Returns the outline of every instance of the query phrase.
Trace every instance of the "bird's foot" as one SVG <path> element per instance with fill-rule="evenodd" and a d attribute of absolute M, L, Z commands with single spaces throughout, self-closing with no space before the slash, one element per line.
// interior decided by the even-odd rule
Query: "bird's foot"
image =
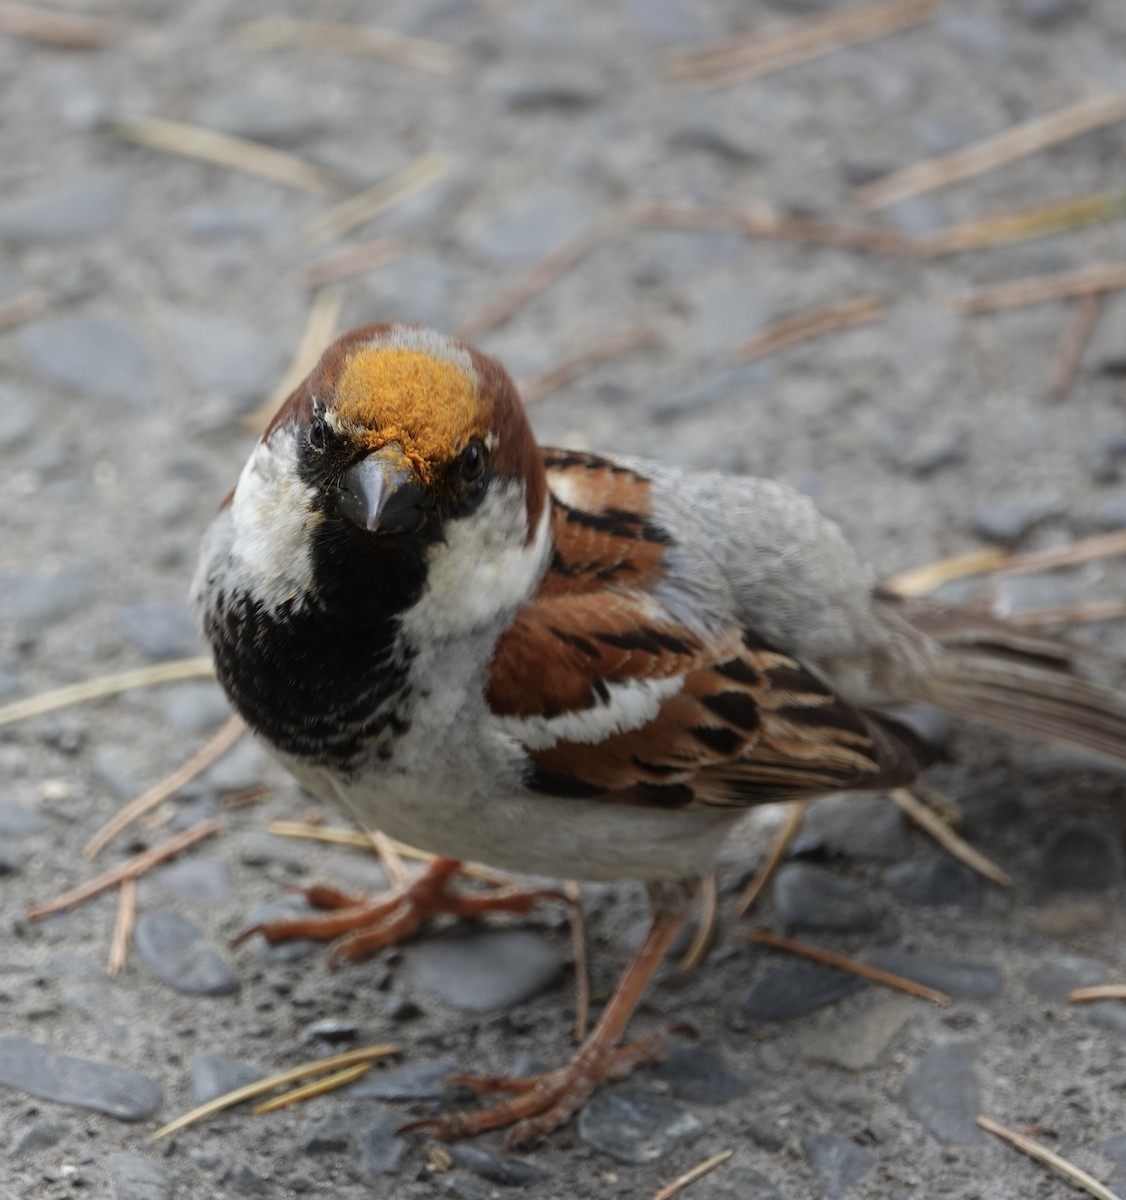
<path fill-rule="evenodd" d="M 659 1032 L 621 1046 L 605 1045 L 593 1034 L 566 1066 L 541 1074 L 524 1077 L 456 1076 L 448 1082 L 469 1087 L 478 1095 L 507 1091 L 515 1094 L 484 1109 L 457 1112 L 411 1122 L 399 1131 L 427 1131 L 439 1140 L 449 1141 L 508 1126 L 504 1148 L 512 1149 L 548 1135 L 569 1122 L 583 1108 L 601 1082 L 625 1080 L 635 1069 L 660 1061 L 665 1055 L 665 1039 Z"/>
<path fill-rule="evenodd" d="M 320 915 L 263 922 L 244 930 L 235 940 L 235 945 L 257 933 L 271 945 L 304 938 L 334 943 L 327 960 L 332 967 L 344 959 L 355 962 L 416 933 L 426 921 L 445 914 L 472 920 L 493 912 L 525 914 L 540 900 L 551 899 L 569 902 L 564 894 L 550 889 L 527 890 L 514 887 L 501 887 L 481 892 L 457 893 L 449 887 L 461 864 L 453 860 L 435 859 L 416 880 L 377 899 L 352 895 L 322 884 L 306 889 L 305 896 L 315 908 L 329 910 Z"/>

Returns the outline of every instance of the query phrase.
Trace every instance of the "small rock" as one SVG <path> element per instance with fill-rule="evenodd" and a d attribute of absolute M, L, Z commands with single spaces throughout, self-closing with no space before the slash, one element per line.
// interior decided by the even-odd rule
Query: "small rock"
<path fill-rule="evenodd" d="M 223 995 L 235 992 L 239 989 L 239 977 L 217 950 L 206 941 L 200 927 L 181 913 L 146 913 L 136 921 L 135 942 L 140 955 L 158 979 L 181 992 L 199 995 Z"/>
<path fill-rule="evenodd" d="M 709 30 L 698 7 L 683 0 L 626 0 L 625 13 L 641 35 L 654 41 L 668 45 L 699 41 L 707 37 Z"/>
<path fill-rule="evenodd" d="M 384 1009 L 384 1015 L 391 1021 L 406 1021 L 415 1019 L 423 1015 L 423 1010 L 412 998 L 396 995 L 388 996 Z"/>
<path fill-rule="evenodd" d="M 291 89 L 267 95 L 254 91 L 221 91 L 208 95 L 197 108 L 196 119 L 200 125 L 236 136 L 279 145 L 291 145 L 323 130 L 325 121 L 309 98 Z"/>
<path fill-rule="evenodd" d="M 463 1011 L 484 1012 L 508 1008 L 528 1000 L 553 985 L 561 973 L 563 964 L 559 953 L 544 939 L 528 930 L 506 929 L 476 931 L 435 936 L 404 951 L 411 983 L 418 990 Z"/>
<path fill-rule="evenodd" d="M 863 987 L 863 981 L 853 974 L 817 963 L 792 963 L 778 968 L 762 976 L 754 982 L 743 1000 L 743 1008 L 753 1016 L 773 1020 L 791 1020 L 829 1004 Z"/>
<path fill-rule="evenodd" d="M 669 141 L 674 148 L 703 151 L 724 162 L 745 166 L 756 161 L 760 156 L 758 149 L 746 138 L 744 129 L 731 127 L 716 107 L 700 98 L 695 98 L 685 104 L 680 118 L 670 132 Z"/>
<path fill-rule="evenodd" d="M 750 337 L 769 320 L 770 310 L 761 288 L 741 283 L 708 281 L 698 292 L 694 322 L 693 348 L 700 360 L 707 361 L 728 353 L 733 345 Z"/>
<path fill-rule="evenodd" d="M 249 830 L 243 834 L 239 844 L 239 857 L 241 862 L 250 866 L 262 866 L 276 864 L 293 873 L 301 873 L 306 868 L 306 855 L 295 839 L 284 838 L 257 830 Z"/>
<path fill-rule="evenodd" d="M 733 1070 L 717 1051 L 705 1045 L 680 1045 L 674 1047 L 658 1068 L 658 1074 L 669 1086 L 669 1090 L 675 1098 L 693 1103 L 722 1104 L 731 1102 L 747 1095 L 751 1086 L 750 1081 Z"/>
<path fill-rule="evenodd" d="M 312 1023 L 306 1028 L 305 1032 L 308 1039 L 318 1039 L 333 1044 L 343 1043 L 355 1040 L 360 1029 L 355 1023 L 342 1018 L 329 1017 L 318 1020 Z"/>
<path fill-rule="evenodd" d="M 878 951 L 867 955 L 866 959 L 871 965 L 944 992 L 956 998 L 987 999 L 999 995 L 1003 987 L 1002 972 L 992 964 L 960 960 L 953 960 L 887 951 Z"/>
<path fill-rule="evenodd" d="M 1073 955 L 1060 955 L 1044 959 L 1026 978 L 1026 983 L 1035 994 L 1046 1000 L 1065 1002 L 1069 992 L 1076 988 L 1093 986 L 1105 983 L 1108 969 L 1102 963 L 1085 957 Z"/>
<path fill-rule="evenodd" d="M 54 571 L 0 571 L 0 622 L 34 625 L 57 622 L 86 607 L 95 594 L 93 581 L 88 571 L 79 567 Z"/>
<path fill-rule="evenodd" d="M 93 237 L 119 226 L 127 215 L 130 193 L 127 182 L 121 176 L 103 171 L 93 171 L 34 195 L 0 203 L 0 238 L 19 243 Z"/>
<path fill-rule="evenodd" d="M 852 858 L 898 860 L 906 854 L 909 848 L 905 819 L 901 810 L 885 797 L 874 795 L 838 796 L 815 799 L 809 807 L 801 833 L 791 849 L 794 855 L 818 852 Z"/>
<path fill-rule="evenodd" d="M 396 1133 L 403 1123 L 401 1117 L 394 1113 L 372 1114 L 363 1128 L 357 1131 L 353 1138 L 354 1154 L 352 1165 L 352 1173 L 363 1182 L 371 1184 L 378 1182 L 380 1176 L 395 1175 L 411 1146 L 411 1142 Z"/>
<path fill-rule="evenodd" d="M 830 1200 L 837 1200 L 846 1195 L 872 1167 L 875 1163 L 873 1156 L 849 1138 L 831 1131 L 825 1131 L 804 1136 L 801 1143 L 804 1152 L 819 1179 L 823 1195 Z"/>
<path fill-rule="evenodd" d="M 1091 1023 L 1100 1027 L 1111 1030 L 1119 1034 L 1126 1033 L 1126 1008 L 1120 1000 L 1104 1000 L 1083 1006 Z"/>
<path fill-rule="evenodd" d="M 863 1070 L 875 1064 L 916 1009 L 907 1001 L 897 999 L 875 1000 L 869 1007 L 829 1026 L 812 1032 L 802 1039 L 801 1048 L 802 1055 L 810 1062 L 824 1062 L 852 1071 Z"/>
<path fill-rule="evenodd" d="M 49 829 L 49 822 L 42 814 L 12 799 L 0 797 L 0 839 L 21 839 L 45 832 Z"/>
<path fill-rule="evenodd" d="M 52 1147 L 64 1138 L 73 1128 L 72 1122 L 55 1120 L 39 1119 L 17 1131 L 6 1151 L 7 1157 L 16 1157 L 22 1154 Z"/>
<path fill-rule="evenodd" d="M 1112 1160 L 1120 1172 L 1126 1173 L 1126 1131 L 1106 1139 L 1099 1143 L 1097 1148 L 1099 1152 Z"/>
<path fill-rule="evenodd" d="M 1045 493 L 1021 498 L 1013 497 L 1000 497 L 987 501 L 978 508 L 973 526 L 980 536 L 1003 545 L 1012 545 L 1034 527 L 1049 518 L 1061 515 L 1067 509 L 1062 499 L 1057 493 Z"/>
<path fill-rule="evenodd" d="M 240 1163 L 234 1166 L 227 1174 L 223 1182 L 240 1195 L 251 1196 L 266 1195 L 268 1188 L 268 1181 L 266 1177 L 260 1174 L 245 1164 Z"/>
<path fill-rule="evenodd" d="M 1020 823 L 1027 816 L 1027 806 L 1017 793 L 1003 788 L 992 788 L 973 793 L 959 799 L 966 832 L 972 834 L 991 832 Z"/>
<path fill-rule="evenodd" d="M 1071 822 L 1057 829 L 1037 857 L 1036 866 L 1039 873 L 1048 883 L 1056 887 L 1087 890 L 1104 890 L 1121 882 L 1126 874 L 1126 858 L 1120 836 L 1112 829 L 1088 822 Z"/>
<path fill-rule="evenodd" d="M 0 877 L 13 874 L 19 871 L 23 861 L 23 852 L 18 846 L 5 842 L 0 842 Z"/>
<path fill-rule="evenodd" d="M 22 333 L 21 344 L 32 369 L 51 384 L 86 395 L 119 401 L 123 399 L 135 407 L 151 407 L 160 400 L 147 352 L 131 326 L 113 317 L 74 315 L 44 318 L 29 325 Z"/>
<path fill-rule="evenodd" d="M 750 363 L 696 374 L 687 382 L 665 391 L 660 391 L 644 401 L 647 412 L 655 421 L 666 421 L 691 413 L 701 412 L 718 405 L 737 400 L 758 390 L 773 377 L 768 367 L 761 363 Z"/>
<path fill-rule="evenodd" d="M 437 328 L 449 328 L 454 322 L 457 270 L 448 258 L 436 252 L 425 252 L 402 257 L 381 267 L 367 276 L 365 283 L 374 308 L 373 315 L 379 318 L 411 321 Z"/>
<path fill-rule="evenodd" d="M 1126 491 L 1121 491 L 1116 494 L 1104 497 L 1096 506 L 1092 515 L 1094 523 L 1099 530 L 1110 532 L 1126 528 Z"/>
<path fill-rule="evenodd" d="M 244 237 L 262 238 L 279 230 L 290 219 L 287 210 L 282 205 L 249 205 L 243 206 L 200 203 L 185 209 L 180 218 L 183 231 L 187 236 L 199 239 L 220 239 Z"/>
<path fill-rule="evenodd" d="M 164 702 L 164 717 L 168 724 L 178 732 L 195 735 L 203 733 L 216 727 L 231 714 L 230 705 L 218 685 L 200 681 L 184 683 L 165 689 Z"/>
<path fill-rule="evenodd" d="M 1012 55 L 1012 43 L 1005 27 L 989 18 L 970 11 L 953 11 L 941 16 L 937 24 L 940 34 L 958 50 L 983 62 L 997 64 L 1007 61 Z"/>
<path fill-rule="evenodd" d="M 705 1130 L 704 1124 L 698 1117 L 663 1097 L 640 1091 L 627 1085 L 599 1090 L 581 1113 L 579 1120 L 579 1136 L 582 1141 L 622 1162 L 640 1164 L 656 1161 L 682 1142 L 693 1140 Z"/>
<path fill-rule="evenodd" d="M 146 655 L 155 660 L 185 658 L 200 653 L 200 643 L 195 620 L 183 605 L 137 604 L 119 607 L 116 616 L 118 625 L 129 639 Z"/>
<path fill-rule="evenodd" d="M 207 770 L 201 778 L 203 785 L 217 792 L 240 792 L 261 783 L 266 761 L 265 751 L 251 738 L 243 738 Z"/>
<path fill-rule="evenodd" d="M 601 81 L 589 75 L 577 75 L 569 66 L 567 72 L 561 72 L 558 68 L 529 75 L 498 80 L 491 89 L 498 102 L 514 112 L 525 112 L 550 109 L 577 112 L 597 105 L 604 97 L 605 89 Z"/>
<path fill-rule="evenodd" d="M 146 1120 L 159 1112 L 163 1098 L 159 1085 L 142 1074 L 115 1066 L 59 1053 L 28 1038 L 14 1035 L 0 1035 L 0 1086 L 9 1087 L 41 1099 L 94 1110 L 122 1120 Z"/>
<path fill-rule="evenodd" d="M 219 1051 L 205 1051 L 194 1056 L 189 1065 L 194 1105 L 202 1105 L 219 1096 L 258 1081 L 264 1077 L 264 1073 L 250 1065 L 235 1059 Z"/>
<path fill-rule="evenodd" d="M 108 1154 L 105 1161 L 116 1188 L 115 1200 L 165 1200 L 171 1193 L 171 1182 L 165 1168 L 159 1164 L 138 1154 L 117 1152 Z"/>
<path fill-rule="evenodd" d="M 942 206 L 938 199 L 931 195 L 918 195 L 895 202 L 884 210 L 886 220 L 897 231 L 910 237 L 925 237 L 933 234 L 948 224 L 948 219 Z"/>
<path fill-rule="evenodd" d="M 314 911 L 303 895 L 289 894 L 253 907 L 247 916 L 246 923 L 247 928 L 272 922 L 308 918 Z M 249 940 L 264 962 L 273 964 L 293 962 L 305 957 L 323 946 L 313 939 L 296 939 L 283 941 L 271 946 L 261 935 L 255 935 Z M 247 837 L 271 837 L 266 834 L 248 834 Z"/>
<path fill-rule="evenodd" d="M 588 225 L 594 215 L 588 204 L 575 194 L 555 188 L 520 195 L 515 201 L 499 208 L 487 211 L 469 230 L 468 245 L 473 252 L 488 263 L 504 266 L 515 266 L 532 262 L 546 255 Z"/>
<path fill-rule="evenodd" d="M 491 1182 L 504 1186 L 525 1187 L 552 1178 L 552 1172 L 535 1164 L 517 1159 L 497 1156 L 465 1143 L 454 1143 L 448 1148 L 455 1164 Z"/>
<path fill-rule="evenodd" d="M 253 399 L 269 391 L 285 368 L 287 355 L 285 345 L 279 336 L 264 333 L 229 317 L 200 311 L 179 310 L 169 313 L 164 321 L 175 356 L 196 387 L 242 400 Z"/>
<path fill-rule="evenodd" d="M 750 1169 L 737 1167 L 723 1172 L 721 1177 L 712 1182 L 712 1200 L 783 1200 L 783 1196 L 775 1187 L 772 1182 L 760 1173 Z"/>
<path fill-rule="evenodd" d="M 6 383 L 0 383 L 0 451 L 5 451 L 21 447 L 28 441 L 38 426 L 37 416 L 33 401 L 29 393 Z"/>
<path fill-rule="evenodd" d="M 879 920 L 863 891 L 855 885 L 837 877 L 825 869 L 804 863 L 785 865 L 776 875 L 773 887 L 774 905 L 779 918 L 786 926 L 844 930 L 861 930 L 873 928 Z"/>
<path fill-rule="evenodd" d="M 1050 29 L 1084 14 L 1087 8 L 1086 0 L 1021 0 L 1019 11 L 1023 19 L 1034 28 L 1043 29 Z"/>
<path fill-rule="evenodd" d="M 945 1144 L 973 1145 L 983 1143 L 983 1134 L 975 1123 L 975 1117 L 981 1111 L 980 1094 L 974 1070 L 972 1048 L 963 1043 L 949 1043 L 933 1048 L 905 1081 L 903 1095 L 908 1110 L 936 1139 Z"/>
<path fill-rule="evenodd" d="M 448 1060 L 416 1059 L 385 1070 L 374 1070 L 349 1089 L 349 1096 L 357 1098 L 371 1098 L 392 1101 L 405 1101 L 447 1099 L 458 1093 L 446 1085 L 446 1080 L 460 1072 L 458 1063 Z"/>
<path fill-rule="evenodd" d="M 981 139 L 984 134 L 980 125 L 961 116 L 929 111 L 921 114 L 912 121 L 911 127 L 916 141 L 924 152 L 931 156 L 948 154 Z"/>
<path fill-rule="evenodd" d="M 984 890 L 979 876 L 964 864 L 943 859 L 911 860 L 891 867 L 884 873 L 884 883 L 897 897 L 919 905 L 941 905 L 959 908 L 968 911 L 977 911 L 983 903 Z"/>
<path fill-rule="evenodd" d="M 899 465 L 914 478 L 928 478 L 939 470 L 962 460 L 965 456 L 966 440 L 962 432 L 957 430 L 938 430 L 930 433 L 915 440 L 900 458 Z"/>
<path fill-rule="evenodd" d="M 94 767 L 97 778 L 112 793 L 120 799 L 131 799 L 140 793 L 142 786 L 139 777 L 131 765 L 127 753 L 122 747 L 111 745 L 101 745 L 96 749 L 94 757 Z"/>

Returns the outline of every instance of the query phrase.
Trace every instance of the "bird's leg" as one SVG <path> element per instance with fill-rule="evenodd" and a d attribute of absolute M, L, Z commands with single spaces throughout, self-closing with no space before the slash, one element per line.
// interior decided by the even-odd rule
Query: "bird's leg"
<path fill-rule="evenodd" d="M 306 898 L 317 908 L 332 910 L 321 915 L 264 922 L 244 930 L 236 940 L 236 944 L 257 933 L 271 944 L 305 938 L 336 943 L 330 951 L 329 964 L 334 966 L 343 958 L 354 962 L 416 933 L 424 922 L 444 914 L 473 920 L 491 912 L 526 913 L 539 901 L 552 898 L 568 902 L 563 893 L 550 889 L 523 890 L 516 887 L 499 887 L 486 892 L 456 893 L 449 886 L 461 867 L 459 861 L 441 858 L 433 860 L 415 880 L 378 898 L 368 899 L 321 885 L 306 890 Z"/>
<path fill-rule="evenodd" d="M 509 1149 L 544 1136 L 566 1124 L 580 1111 L 601 1082 L 624 1079 L 637 1068 L 660 1060 L 664 1054 L 664 1040 L 659 1034 L 647 1036 L 632 1043 L 618 1045 L 626 1027 L 650 981 L 688 915 L 687 899 L 693 894 L 695 885 L 650 885 L 650 895 L 654 908 L 651 926 L 594 1028 L 566 1066 L 530 1077 L 459 1076 L 450 1082 L 466 1085 L 479 1094 L 502 1091 L 515 1093 L 512 1097 L 482 1109 L 452 1113 L 409 1123 L 403 1129 L 428 1131 L 443 1142 L 509 1126 L 504 1145 Z"/>

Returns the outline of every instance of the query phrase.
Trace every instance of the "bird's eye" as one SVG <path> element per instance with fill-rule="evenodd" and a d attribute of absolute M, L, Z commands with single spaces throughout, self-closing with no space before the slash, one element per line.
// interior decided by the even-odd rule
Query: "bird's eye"
<path fill-rule="evenodd" d="M 308 436 L 309 445 L 314 449 L 319 451 L 324 449 L 326 436 L 326 424 L 323 415 L 318 413 L 313 419 L 310 425 Z"/>
<path fill-rule="evenodd" d="M 461 456 L 461 478 L 463 483 L 469 484 L 478 483 L 484 474 L 486 463 L 486 453 L 484 445 L 480 440 L 475 438 L 470 443 Z"/>

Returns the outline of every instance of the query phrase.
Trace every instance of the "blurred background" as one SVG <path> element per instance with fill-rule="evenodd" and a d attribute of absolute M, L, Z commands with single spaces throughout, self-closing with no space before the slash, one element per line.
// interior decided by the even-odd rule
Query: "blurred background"
<path fill-rule="evenodd" d="M 202 651 L 185 600 L 199 539 L 269 415 L 336 333 L 363 323 L 404 318 L 467 337 L 501 358 L 521 385 L 541 441 L 788 479 L 830 513 L 884 575 L 967 551 L 1038 551 L 1126 529 L 1126 13 L 1122 0 L 433 0 L 279 8 L 242 0 L 2 3 L 0 29 L 0 701 Z M 884 873 L 939 854 L 887 808 L 862 808 L 847 839 L 820 832 L 804 850 L 867 892 L 874 919 L 838 933 L 838 949 L 880 948 L 990 964 L 1004 984 L 947 1012 L 880 1010 L 868 991 L 782 1025 L 741 1000 L 772 959 L 723 933 L 711 968 L 658 987 L 648 1017 L 687 1015 L 741 1082 L 724 1098 L 654 1074 L 637 1085 L 699 1123 L 649 1137 L 660 1153 L 615 1152 L 572 1129 L 534 1153 L 533 1195 L 645 1196 L 714 1150 L 737 1153 L 691 1196 L 1058 1196 L 1061 1184 L 971 1128 L 975 1105 L 1013 1124 L 1040 1124 L 1102 1178 L 1126 1180 L 1120 1010 L 1103 1007 L 1101 1022 L 1062 1003 L 1069 985 L 1123 975 L 1121 780 L 1048 751 L 931 727 L 959 760 L 938 775 L 1017 882 L 967 908 L 939 889 L 904 902 Z M 357 1038 L 405 1038 L 412 1055 L 479 1069 L 528 1054 L 554 1062 L 566 1048 L 570 985 L 498 1000 L 493 1017 L 467 1016 L 394 963 L 326 976 L 318 955 L 285 965 L 243 949 L 223 1000 L 177 991 L 141 956 L 112 984 L 103 969 L 117 910 L 111 894 L 52 922 L 28 924 L 24 909 L 194 822 L 221 815 L 225 828 L 185 874 L 139 886 L 139 913 L 181 912 L 220 950 L 254 904 L 326 873 L 378 885 L 375 862 L 263 833 L 269 818 L 299 815 L 306 800 L 245 741 L 92 866 L 79 853 L 100 822 L 195 751 L 227 715 L 216 688 L 197 679 L 0 728 L 0 903 L 11 938 L 0 949 L 0 1031 L 147 1073 L 164 1088 L 163 1120 L 192 1103 L 188 1066 L 201 1045 L 272 1071 L 323 1049 L 308 1026 L 337 1019 Z M 389 1169 L 362 1157 L 353 1127 L 326 1151 L 309 1132 L 334 1102 L 268 1126 L 244 1116 L 149 1151 L 143 1127 L 0 1090 L 0 1195 L 119 1195 L 490 1195 L 489 1172 L 395 1149 Z M 1123 652 L 1122 594 L 1116 562 L 1094 558 L 1069 571 L 954 582 L 946 593 L 1059 624 L 1110 659 Z M 627 888 L 592 891 L 596 982 L 611 983 L 641 908 Z M 762 838 L 732 852 L 723 889 L 738 890 L 761 852 Z M 859 1065 L 832 1056 L 866 1029 L 892 1031 Z M 1061 808 L 1082 831 L 1053 876 Z M 261 805 L 231 809 L 221 799 L 264 782 L 273 790 Z M 955 1049 L 910 1090 L 929 1053 L 950 1041 Z M 536 937 L 565 958 L 566 936 L 547 926 Z M 1048 983 L 1027 982 L 1044 960 L 1059 968 Z M 391 999 L 421 1015 L 396 1025 Z M 874 829 L 899 830 L 879 857 Z"/>

